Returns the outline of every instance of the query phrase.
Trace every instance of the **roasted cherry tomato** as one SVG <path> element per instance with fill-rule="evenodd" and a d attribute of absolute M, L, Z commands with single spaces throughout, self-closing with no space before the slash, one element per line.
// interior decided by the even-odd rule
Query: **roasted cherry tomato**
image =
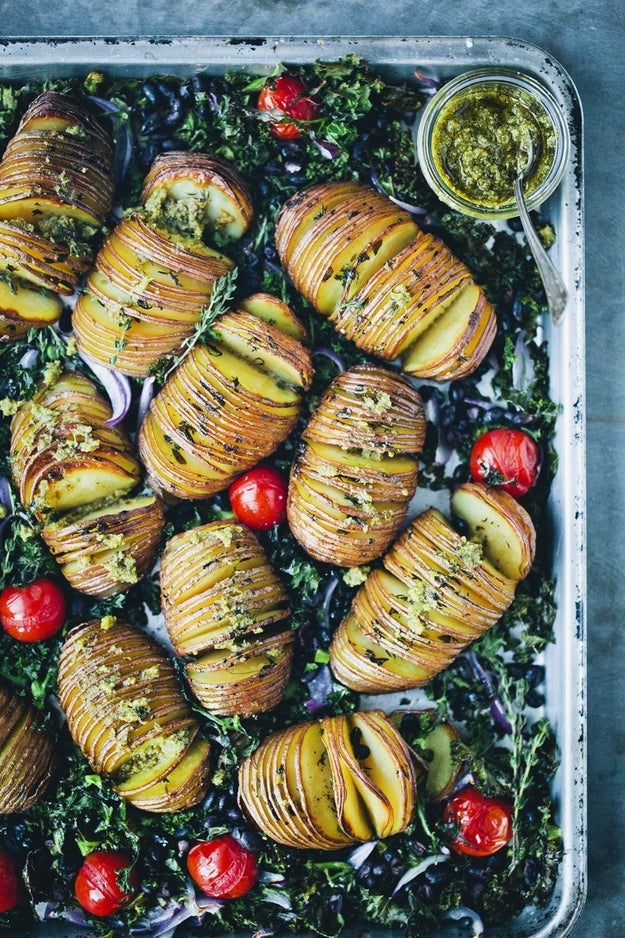
<path fill-rule="evenodd" d="M 457 832 L 449 844 L 456 852 L 478 857 L 488 856 L 502 849 L 512 838 L 512 812 L 510 804 L 502 799 L 485 796 L 469 785 L 449 800 L 444 812 L 444 821 L 457 825 Z"/>
<path fill-rule="evenodd" d="M 120 874 L 131 866 L 131 860 L 121 851 L 94 851 L 85 857 L 76 877 L 74 887 L 76 897 L 81 906 L 92 915 L 105 917 L 116 913 L 130 902 L 139 885 L 139 876 L 134 866 L 129 874 L 130 892 L 120 887 Z"/>
<path fill-rule="evenodd" d="M 280 111 L 285 115 L 300 121 L 311 121 L 315 119 L 319 111 L 319 106 L 312 98 L 307 95 L 307 90 L 301 79 L 295 76 L 281 75 L 276 78 L 270 79 L 260 93 L 256 104 L 261 111 Z M 296 139 L 301 136 L 301 132 L 294 122 L 282 120 L 270 122 L 270 129 L 274 136 L 280 139 Z"/>
<path fill-rule="evenodd" d="M 5 912 L 10 910 L 17 906 L 21 900 L 24 892 L 22 880 L 18 874 L 14 861 L 10 854 L 4 850 L 0 850 L 0 912 Z"/>
<path fill-rule="evenodd" d="M 187 857 L 187 867 L 189 874 L 198 887 L 209 897 L 231 899 L 244 895 L 255 885 L 258 877 L 258 869 L 255 855 L 232 836 L 227 834 L 210 841 L 201 842 L 192 847 Z"/>
<path fill-rule="evenodd" d="M 286 516 L 287 484 L 283 476 L 271 467 L 258 466 L 245 473 L 233 482 L 228 490 L 231 507 L 238 520 L 255 530 L 267 530 L 283 521 Z"/>
<path fill-rule="evenodd" d="M 6 587 L 0 594 L 0 621 L 5 631 L 12 637 L 20 641 L 29 643 L 41 641 L 54 635 L 64 623 L 66 614 L 66 602 L 61 588 L 50 578 L 40 578 L 24 587 Z"/>
<path fill-rule="evenodd" d="M 515 497 L 520 497 L 526 494 L 537 481 L 541 466 L 541 449 L 533 438 L 519 429 L 499 428 L 484 432 L 474 444 L 470 459 L 470 472 L 475 481 L 500 488 Z"/>

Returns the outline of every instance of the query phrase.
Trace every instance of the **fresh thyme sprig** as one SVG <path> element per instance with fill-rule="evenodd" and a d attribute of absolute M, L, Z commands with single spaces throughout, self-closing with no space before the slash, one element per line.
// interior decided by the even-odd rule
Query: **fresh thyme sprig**
<path fill-rule="evenodd" d="M 208 303 L 202 307 L 200 320 L 196 324 L 192 333 L 181 344 L 179 352 L 167 364 L 166 370 L 161 373 L 163 361 L 159 360 L 150 370 L 150 374 L 155 374 L 162 384 L 171 373 L 188 355 L 197 343 L 210 337 L 216 320 L 230 309 L 231 301 L 235 293 L 238 273 L 238 268 L 235 267 L 219 278 L 215 283 Z"/>

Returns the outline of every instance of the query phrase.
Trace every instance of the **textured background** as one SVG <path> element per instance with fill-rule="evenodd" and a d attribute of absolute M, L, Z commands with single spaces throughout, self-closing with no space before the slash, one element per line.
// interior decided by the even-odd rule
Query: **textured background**
<path fill-rule="evenodd" d="M 109 0 L 100 4 L 79 0 L 0 0 L 0 36 L 124 36 L 213 35 L 218 36 L 309 35 L 473 35 L 512 36 L 547 49 L 568 70 L 580 92 L 585 114 L 586 166 L 587 399 L 588 481 L 588 636 L 589 892 L 586 908 L 574 932 L 574 938 L 622 938 L 625 934 L 625 809 L 623 801 L 624 705 L 622 688 L 625 648 L 622 636 L 625 629 L 625 542 L 620 525 L 625 494 L 625 256 L 623 238 L 625 177 L 623 88 L 625 83 L 625 22 L 621 0 L 389 0 L 374 4 L 348 0 L 228 0 Z"/>

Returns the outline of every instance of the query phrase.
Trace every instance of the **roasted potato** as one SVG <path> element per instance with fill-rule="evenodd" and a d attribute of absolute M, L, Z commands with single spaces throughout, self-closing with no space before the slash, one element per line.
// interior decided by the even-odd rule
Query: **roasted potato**
<path fill-rule="evenodd" d="M 66 514 L 61 519 L 45 524 L 42 530 L 43 539 L 57 561 L 64 576 L 75 589 L 90 595 L 106 597 L 125 591 L 149 573 L 152 568 L 160 542 L 164 524 L 164 513 L 161 501 L 155 495 L 142 495 L 108 502 L 95 508 Z"/>
<path fill-rule="evenodd" d="M 440 512 L 430 508 L 416 518 L 387 552 L 380 567 L 372 571 L 355 596 L 351 608 L 334 635 L 330 650 L 330 664 L 336 678 L 354 690 L 374 693 L 423 686 L 501 617 L 514 598 L 517 583 L 529 570 L 534 557 L 535 531 L 529 515 L 513 498 L 474 483 L 459 486 L 452 499 L 453 511 L 468 525 L 469 537 L 460 536 Z"/>
<path fill-rule="evenodd" d="M 171 357 L 192 334 L 211 298 L 216 282 L 234 268 L 234 263 L 225 255 L 205 242 L 205 237 L 216 237 L 220 242 L 241 236 L 250 224 L 253 213 L 249 193 L 237 172 L 224 161 L 203 153 L 175 151 L 157 156 L 146 176 L 141 196 L 142 207 L 121 220 L 104 242 L 73 314 L 73 327 L 80 350 L 106 366 L 113 364 L 123 373 L 138 377 L 145 376 L 158 360 Z"/>
<path fill-rule="evenodd" d="M 367 563 L 381 555 L 397 534 L 417 485 L 418 465 L 416 455 L 422 449 L 426 426 L 422 403 L 418 393 L 404 377 L 381 367 L 358 366 L 340 374 L 329 386 L 302 434 L 300 449 L 291 467 L 287 505 L 287 514 L 291 531 L 309 554 L 319 560 L 345 566 L 357 566 Z"/>
<path fill-rule="evenodd" d="M 206 709 L 225 715 L 249 715 L 271 709 L 279 703 L 290 675 L 294 635 L 288 625 L 289 607 L 284 587 L 268 563 L 262 547 L 251 530 L 233 520 L 211 523 L 179 534 L 168 541 L 161 559 L 160 576 L 163 615 L 174 650 L 185 659 L 185 667 L 191 690 Z"/>
<path fill-rule="evenodd" d="M 390 362 L 400 357 L 402 368 L 411 375 L 438 380 L 455 380 L 469 375 L 483 362 L 496 333 L 494 309 L 467 269 L 438 237 L 419 229 L 408 213 L 400 209 L 384 195 L 354 182 L 321 183 L 289 199 L 282 208 L 276 224 L 276 245 L 283 265 L 300 293 L 342 333 L 367 352 Z"/>
<path fill-rule="evenodd" d="M 239 475 L 272 453 L 294 428 L 301 406 L 302 392 L 310 386 L 313 374 L 310 352 L 291 334 L 295 320 L 287 306 L 278 319 L 275 313 L 278 301 L 265 295 L 253 297 L 239 309 L 222 315 L 214 325 L 210 343 L 198 343 L 172 373 L 151 403 L 138 437 L 139 452 L 155 490 L 183 499 L 204 498 L 226 488 Z M 284 321 L 290 332 L 281 330 Z"/>
<path fill-rule="evenodd" d="M 0 684 L 0 814 L 8 814 L 25 811 L 37 802 L 45 793 L 48 788 L 57 766 L 57 758 L 53 741 L 45 735 L 40 726 L 38 716 L 34 707 L 7 687 Z"/>
<path fill-rule="evenodd" d="M 41 327 L 56 321 L 64 310 L 60 295 L 72 295 L 91 262 L 94 237 L 104 224 L 112 206 L 113 182 L 112 141 L 96 119 L 90 114 L 82 101 L 59 92 L 47 91 L 39 95 L 27 109 L 0 162 L 0 305 L 0 339 L 8 340 L 21 337 L 32 327 Z"/>
<path fill-rule="evenodd" d="M 149 215 L 158 219 L 170 230 L 201 241 L 208 232 L 222 241 L 239 239 L 246 232 L 253 218 L 253 208 L 250 194 L 244 182 L 236 170 L 224 160 L 209 154 L 197 152 L 171 151 L 157 155 L 144 181 L 141 199 Z"/>
<path fill-rule="evenodd" d="M 106 778 L 119 794 L 136 807 L 151 812 L 169 812 L 183 810 L 196 804 L 205 797 L 208 785 L 209 742 L 198 737 L 198 725 L 182 693 L 172 664 L 154 639 L 130 624 L 110 617 L 82 623 L 70 631 L 62 647 L 59 660 L 58 695 L 72 738 L 94 770 Z"/>
<path fill-rule="evenodd" d="M 239 769 L 239 801 L 246 813 L 264 833 L 279 843 L 298 848 L 335 850 L 355 842 L 390 836 L 405 829 L 413 817 L 416 794 L 416 780 L 412 759 L 403 738 L 390 720 L 379 710 L 334 717 L 290 727 L 266 738 L 252 755 L 243 760 Z"/>
<path fill-rule="evenodd" d="M 128 492 L 136 485 L 140 477 L 140 466 L 127 435 L 121 427 L 110 428 L 103 425 L 111 416 L 111 408 L 89 379 L 76 372 L 66 372 L 51 387 L 45 387 L 30 400 L 23 403 L 12 419 L 10 450 L 13 476 L 23 505 L 33 509 L 38 518 L 43 520 L 53 512 L 59 514 Z"/>

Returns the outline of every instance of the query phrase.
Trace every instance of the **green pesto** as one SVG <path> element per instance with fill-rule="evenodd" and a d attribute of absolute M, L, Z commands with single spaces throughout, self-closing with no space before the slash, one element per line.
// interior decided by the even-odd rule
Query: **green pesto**
<path fill-rule="evenodd" d="M 504 83 L 498 83 L 487 86 L 477 86 L 458 93 L 444 106 L 432 132 L 432 148 L 435 165 L 446 185 L 461 198 L 488 208 L 498 208 L 513 201 L 513 181 L 519 170 L 527 164 L 530 141 L 533 152 L 533 167 L 524 186 L 529 194 L 545 181 L 553 164 L 556 150 L 556 134 L 552 120 L 540 102 L 530 92 Z"/>

